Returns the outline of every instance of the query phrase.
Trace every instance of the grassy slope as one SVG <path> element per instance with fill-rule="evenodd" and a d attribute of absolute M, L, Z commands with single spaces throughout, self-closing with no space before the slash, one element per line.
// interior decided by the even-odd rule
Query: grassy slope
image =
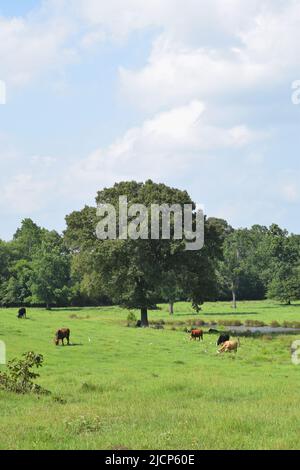
<path fill-rule="evenodd" d="M 41 384 L 66 401 L 63 405 L 50 397 L 17 396 L 0 391 L 0 448 L 61 449 L 110 449 L 127 448 L 134 449 L 287 448 L 299 448 L 299 431 L 300 411 L 299 404 L 300 368 L 291 364 L 290 351 L 291 340 L 298 338 L 280 336 L 273 339 L 242 339 L 242 346 L 237 355 L 217 356 L 213 337 L 206 335 L 204 343 L 190 342 L 182 331 L 125 328 L 127 312 L 117 308 L 48 311 L 32 310 L 27 321 L 17 321 L 14 310 L 0 310 L 0 339 L 6 341 L 9 359 L 29 350 L 44 354 L 45 366 L 41 371 Z M 229 317 L 267 321 L 300 320 L 300 307 L 283 307 L 267 302 L 240 303 L 238 312 L 234 312 L 225 304 L 206 304 L 199 318 L 217 319 Z M 71 328 L 73 341 L 77 346 L 56 348 L 51 341 L 55 330 L 63 325 Z M 192 318 L 189 304 L 177 304 L 174 321 Z M 160 311 L 150 313 L 152 319 L 167 318 L 167 306 Z M 78 318 L 69 318 L 73 313 Z"/>

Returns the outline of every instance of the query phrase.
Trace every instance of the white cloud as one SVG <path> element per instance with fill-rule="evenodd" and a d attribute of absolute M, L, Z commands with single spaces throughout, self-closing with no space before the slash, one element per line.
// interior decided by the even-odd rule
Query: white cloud
<path fill-rule="evenodd" d="M 42 10 L 29 14 L 24 17 L 16 17 L 10 18 L 0 17 L 0 52 L 1 62 L 0 66 L 1 78 L 7 81 L 9 86 L 22 85 L 27 84 L 44 73 L 53 70 L 57 71 L 66 64 L 74 61 L 76 54 L 74 50 L 67 45 L 72 32 L 71 21 L 66 18 L 53 17 L 49 11 L 46 15 Z"/>
<path fill-rule="evenodd" d="M 54 166 L 58 162 L 57 158 L 51 156 L 47 156 L 35 155 L 31 157 L 30 162 L 33 166 L 38 167 L 49 169 L 49 168 Z"/>
<path fill-rule="evenodd" d="M 158 100 L 162 106 L 172 106 L 199 97 L 204 98 L 207 94 L 223 92 L 229 89 L 242 89 L 254 86 L 262 80 L 269 81 L 273 73 L 284 74 L 284 67 L 299 64 L 296 47 L 300 37 L 299 29 L 300 5 L 293 0 L 250 0 L 212 0 L 199 3 L 199 0 L 149 0 L 145 3 L 138 0 L 112 0 L 108 2 L 101 0 L 45 0 L 40 7 L 23 17 L 13 18 L 0 18 L 0 49 L 2 78 L 16 84 L 28 83 L 48 70 L 59 70 L 75 60 L 88 49 L 104 41 L 124 42 L 135 31 L 151 29 L 157 32 L 152 51 L 146 65 L 139 71 L 120 69 L 123 89 L 139 103 L 142 96 L 148 106 L 153 100 L 159 110 Z"/>
<path fill-rule="evenodd" d="M 250 62 L 247 58 L 240 58 L 239 52 L 231 51 L 225 55 L 223 51 L 187 48 L 173 43 L 163 35 L 155 43 L 150 57 L 146 66 L 140 70 L 135 71 L 120 68 L 120 78 L 123 91 L 128 96 L 136 103 L 150 110 L 158 109 L 164 106 L 168 106 L 185 102 L 197 96 L 203 99 L 208 96 L 221 94 L 227 91 L 236 92 L 246 88 L 250 89 L 264 79 L 272 79 L 268 75 L 264 65 Z"/>
<path fill-rule="evenodd" d="M 299 202 L 300 198 L 300 194 L 299 191 L 298 186 L 296 183 L 290 182 L 282 185 L 281 190 L 282 195 L 285 201 L 289 203 L 295 203 Z"/>
<path fill-rule="evenodd" d="M 220 41 L 202 37 L 202 32 L 193 35 L 193 41 L 170 28 L 166 25 L 159 37 L 155 39 L 151 52 L 146 64 L 137 70 L 120 67 L 120 79 L 123 92 L 135 105 L 153 111 L 161 109 L 165 106 L 177 105 L 197 97 L 205 100 L 209 97 L 249 91 L 253 92 L 257 87 L 272 88 L 300 66 L 300 60 L 296 50 L 300 40 L 300 3 L 291 0 L 286 2 L 254 2 L 250 8 L 248 2 L 232 1 L 224 2 L 213 1 L 215 7 L 207 17 L 203 14 L 209 26 L 213 25 L 213 39 L 221 35 Z M 187 8 L 182 17 L 188 24 L 192 23 L 190 2 L 187 2 Z M 241 8 L 245 5 L 251 14 L 247 22 Z M 225 28 L 228 18 L 232 29 Z M 219 32 L 214 31 L 215 23 L 219 26 Z M 234 18 L 230 16 L 234 11 Z"/>
<path fill-rule="evenodd" d="M 300 60 L 297 48 L 300 38 L 300 31 L 299 27 L 300 19 L 300 5 L 298 1 L 293 0 L 282 3 L 282 8 L 272 11 L 272 9 L 266 9 L 255 18 L 255 26 L 239 33 L 245 50 L 240 52 L 248 55 L 249 59 L 261 64 L 265 64 L 269 67 L 273 66 L 275 71 L 279 72 L 284 70 L 287 67 L 299 67 Z"/>
<path fill-rule="evenodd" d="M 199 2 L 199 0 L 149 0 L 145 2 L 138 0 L 111 0 L 107 2 L 100 0 L 75 0 L 61 1 L 53 0 L 51 4 L 65 6 L 66 11 L 73 11 L 82 21 L 94 28 L 105 32 L 109 38 L 117 40 L 125 40 L 131 33 L 148 28 L 154 28 L 162 30 L 167 33 L 169 37 L 189 44 L 200 38 L 204 42 L 215 42 L 218 38 L 221 44 L 224 35 L 234 36 L 238 30 L 246 28 L 253 20 L 255 13 L 260 12 L 266 5 L 273 8 L 281 0 L 212 0 Z"/>
<path fill-rule="evenodd" d="M 54 181 L 48 180 L 40 180 L 33 175 L 24 173 L 15 176 L 4 185 L 2 192 L 2 199 L 1 204 L 5 212 L 13 212 L 17 214 L 28 215 L 38 211 L 44 207 L 49 199 L 49 195 L 55 184 Z"/>
<path fill-rule="evenodd" d="M 170 111 L 159 113 L 151 119 L 146 121 L 139 127 L 130 129 L 119 139 L 106 148 L 97 150 L 74 166 L 68 174 L 67 180 L 63 186 L 68 193 L 73 192 L 75 187 L 77 196 L 87 192 L 94 192 L 100 187 L 123 179 L 145 179 L 150 178 L 163 180 L 171 174 L 175 176 L 189 171 L 193 164 L 201 165 L 201 161 L 209 160 L 209 152 L 227 149 L 237 149 L 248 145 L 265 136 L 250 129 L 244 125 L 239 125 L 229 128 L 217 127 L 207 122 L 203 104 L 199 101 L 193 101 L 187 105 L 171 109 Z"/>

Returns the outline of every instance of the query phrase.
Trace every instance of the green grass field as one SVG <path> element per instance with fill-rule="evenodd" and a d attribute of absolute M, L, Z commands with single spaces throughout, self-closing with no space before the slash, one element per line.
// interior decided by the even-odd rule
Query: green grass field
<path fill-rule="evenodd" d="M 22 396 L 0 391 L 0 449 L 251 449 L 299 449 L 300 401 L 300 366 L 292 365 L 290 347 L 293 340 L 300 339 L 300 335 L 251 338 L 241 338 L 241 347 L 237 354 L 216 355 L 215 335 L 205 335 L 203 343 L 191 341 L 181 328 L 172 331 L 171 325 L 163 330 L 127 328 L 127 310 L 108 308 L 62 309 L 49 312 L 39 309 L 29 309 L 28 320 L 17 320 L 16 309 L 0 310 L 0 339 L 6 343 L 8 359 L 18 357 L 23 353 L 31 350 L 44 355 L 45 365 L 40 371 L 39 383 L 52 392 L 51 396 L 41 397 L 28 395 Z M 184 322 L 192 318 L 216 321 L 222 319 L 261 320 L 267 323 L 274 321 L 300 321 L 300 304 L 288 307 L 268 302 L 244 302 L 235 313 L 227 303 L 204 304 L 202 313 L 195 316 L 189 304 L 176 303 L 173 322 Z M 70 327 L 72 347 L 56 347 L 53 343 L 54 332 L 61 327 Z M 150 320 L 169 319 L 166 305 L 161 310 L 149 312 Z M 2 372 L 6 366 L 0 366 Z"/>

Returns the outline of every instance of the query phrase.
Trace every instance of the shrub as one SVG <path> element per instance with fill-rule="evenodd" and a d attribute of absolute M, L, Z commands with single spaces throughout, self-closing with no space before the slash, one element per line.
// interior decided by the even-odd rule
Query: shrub
<path fill-rule="evenodd" d="M 32 393 L 39 394 L 49 394 L 51 393 L 40 386 L 34 383 L 34 380 L 38 378 L 39 374 L 31 371 L 33 367 L 39 368 L 42 367 L 44 359 L 42 355 L 31 352 L 22 355 L 23 359 L 14 359 L 8 363 L 7 367 L 9 372 L 7 373 L 0 373 L 0 389 L 20 394 Z"/>
<path fill-rule="evenodd" d="M 284 321 L 282 325 L 284 328 L 293 328 L 294 324 L 292 323 L 294 322 Z"/>
<path fill-rule="evenodd" d="M 254 320 L 253 320 L 246 320 L 245 322 L 245 326 L 252 327 L 263 327 L 267 325 L 262 321 Z"/>
<path fill-rule="evenodd" d="M 272 328 L 279 328 L 281 326 L 279 322 L 275 321 L 272 321 L 270 325 Z"/>
<path fill-rule="evenodd" d="M 263 335 L 262 338 L 263 341 L 272 341 L 274 339 L 272 335 Z"/>
<path fill-rule="evenodd" d="M 205 324 L 206 323 L 202 320 L 197 320 L 194 322 L 195 326 L 204 326 Z"/>
<path fill-rule="evenodd" d="M 135 316 L 134 312 L 130 312 L 127 317 L 128 326 L 131 326 L 136 324 L 137 320 L 136 315 Z"/>
<path fill-rule="evenodd" d="M 70 421 L 66 421 L 64 422 L 68 430 L 69 430 L 75 433 L 73 434 L 90 433 L 98 433 L 102 431 L 104 427 L 105 424 L 101 418 L 97 416 L 94 417 L 80 416 Z"/>

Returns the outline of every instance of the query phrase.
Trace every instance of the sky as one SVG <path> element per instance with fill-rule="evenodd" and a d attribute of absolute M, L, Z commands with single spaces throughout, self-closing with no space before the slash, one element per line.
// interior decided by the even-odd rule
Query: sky
<path fill-rule="evenodd" d="M 130 0 L 9 0 L 0 0 L 0 80 L 6 84 L 6 105 L 0 105 L 0 238 L 10 240 L 23 218 L 30 217 L 41 226 L 62 231 L 65 225 L 64 216 L 87 205 L 94 205 L 97 191 L 123 180 L 152 180 L 187 190 L 195 202 L 204 206 L 207 215 L 224 218 L 235 227 L 277 223 L 295 233 L 300 233 L 300 159 L 300 105 L 293 98 L 292 84 L 300 78 L 300 2 L 296 0 Z"/>

